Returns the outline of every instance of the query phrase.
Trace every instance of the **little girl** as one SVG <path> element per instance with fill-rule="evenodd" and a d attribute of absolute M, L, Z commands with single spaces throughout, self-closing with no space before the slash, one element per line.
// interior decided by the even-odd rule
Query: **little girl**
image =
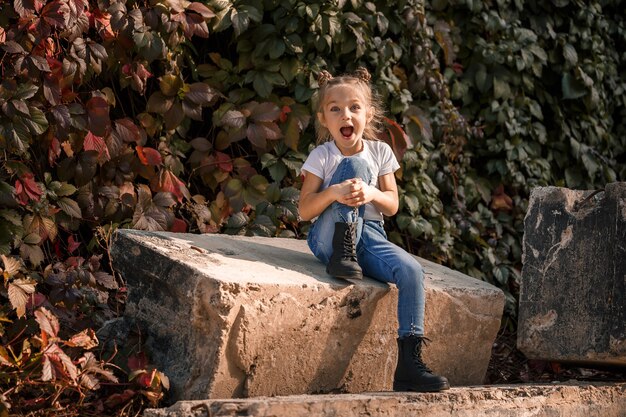
<path fill-rule="evenodd" d="M 385 143 L 375 139 L 380 129 L 383 114 L 379 99 L 372 90 L 367 69 L 360 68 L 353 74 L 333 78 L 327 71 L 320 72 L 316 126 L 319 145 L 312 151 L 302 167 L 304 177 L 299 204 L 300 217 L 304 220 L 314 220 L 308 236 L 308 244 L 315 256 L 324 263 L 329 274 L 337 278 L 361 279 L 364 274 L 380 281 L 394 283 L 399 290 L 398 311 L 398 362 L 394 377 L 393 390 L 398 391 L 438 391 L 450 388 L 447 379 L 434 374 L 422 361 L 421 348 L 425 341 L 423 325 L 425 300 L 422 267 L 413 256 L 387 240 L 383 225 L 383 215 L 392 216 L 398 211 L 398 195 L 394 172 L 400 167 L 390 147 Z"/>

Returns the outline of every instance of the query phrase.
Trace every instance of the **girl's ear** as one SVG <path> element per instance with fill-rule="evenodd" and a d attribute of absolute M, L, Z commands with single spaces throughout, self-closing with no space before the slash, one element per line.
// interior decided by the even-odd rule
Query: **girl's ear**
<path fill-rule="evenodd" d="M 323 127 L 326 127 L 326 124 L 324 116 L 322 112 L 318 112 L 317 115 L 317 117 L 320 123 Z"/>
<path fill-rule="evenodd" d="M 369 123 L 373 120 L 374 116 L 374 109 L 371 105 L 370 107 L 368 107 L 367 113 L 366 115 L 367 123 Z"/>

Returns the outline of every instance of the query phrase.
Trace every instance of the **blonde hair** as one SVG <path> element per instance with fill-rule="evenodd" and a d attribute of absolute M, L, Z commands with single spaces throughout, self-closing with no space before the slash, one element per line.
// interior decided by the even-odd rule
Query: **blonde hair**
<path fill-rule="evenodd" d="M 332 140 L 332 137 L 328 129 L 321 124 L 318 114 L 323 112 L 323 108 L 328 91 L 335 87 L 345 85 L 352 86 L 361 92 L 368 105 L 371 109 L 371 119 L 364 128 L 363 138 L 369 140 L 378 140 L 378 136 L 382 131 L 384 115 L 381 99 L 370 83 L 371 77 L 370 73 L 364 67 L 359 67 L 354 73 L 333 77 L 329 72 L 324 70 L 319 73 L 318 78 L 319 89 L 317 93 L 315 106 L 316 112 L 315 123 L 317 142 L 319 144 Z"/>

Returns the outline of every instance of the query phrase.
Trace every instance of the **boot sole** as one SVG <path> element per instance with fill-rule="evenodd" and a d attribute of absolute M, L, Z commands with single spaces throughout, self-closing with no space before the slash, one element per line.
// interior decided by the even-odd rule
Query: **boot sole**
<path fill-rule="evenodd" d="M 425 385 L 416 385 L 397 383 L 393 383 L 393 391 L 406 392 L 410 391 L 413 392 L 437 392 L 449 389 L 450 387 L 448 383 L 433 384 Z"/>
<path fill-rule="evenodd" d="M 362 273 L 348 274 L 334 274 L 330 272 L 327 267 L 326 271 L 327 273 L 335 278 L 346 279 L 350 279 L 361 280 L 364 278 L 363 277 Z"/>

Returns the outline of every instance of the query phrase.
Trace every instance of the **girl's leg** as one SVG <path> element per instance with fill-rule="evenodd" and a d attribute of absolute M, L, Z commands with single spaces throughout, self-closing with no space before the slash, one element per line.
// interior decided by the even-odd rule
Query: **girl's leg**
<path fill-rule="evenodd" d="M 423 336 L 424 332 L 424 297 L 423 272 L 422 268 L 415 258 L 402 249 L 388 241 L 381 222 L 366 221 L 358 248 L 358 258 L 365 274 L 379 280 L 396 284 L 398 291 L 398 306 L 399 336 L 397 340 L 398 348 L 398 361 L 394 376 L 393 391 L 407 391 L 430 392 L 445 390 L 449 388 L 449 383 L 446 378 L 435 374 L 425 365 L 422 359 L 422 347 L 427 339 Z"/>
<path fill-rule="evenodd" d="M 334 202 L 320 215 L 312 225 L 308 235 L 307 242 L 314 255 L 327 266 L 333 253 L 333 249 L 332 242 L 336 227 L 336 223 L 357 223 L 356 228 L 356 243 L 360 238 L 363 220 L 362 219 L 364 207 L 360 207 L 358 211 L 352 207 L 336 202 Z M 349 157 L 343 159 L 338 166 L 330 181 L 330 185 L 338 184 L 348 179 L 359 178 L 368 183 L 372 175 L 364 159 L 357 157 Z"/>
<path fill-rule="evenodd" d="M 357 255 L 364 274 L 380 281 L 394 283 L 398 289 L 398 320 L 399 324 L 398 335 L 402 337 L 412 334 L 420 336 L 424 335 L 424 314 L 425 300 L 423 280 L 424 275 L 422 267 L 414 257 L 398 246 L 388 241 L 381 222 L 373 221 L 366 221 L 362 232 L 360 241 L 357 247 Z"/>

